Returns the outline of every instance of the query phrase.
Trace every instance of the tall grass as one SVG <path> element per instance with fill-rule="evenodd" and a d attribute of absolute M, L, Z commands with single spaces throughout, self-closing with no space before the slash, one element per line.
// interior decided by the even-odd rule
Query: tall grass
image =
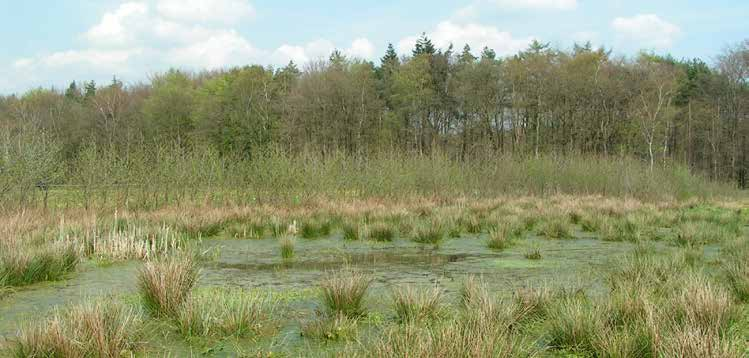
<path fill-rule="evenodd" d="M 75 269 L 79 261 L 79 254 L 75 245 L 59 241 L 37 246 L 25 244 L 15 244 L 5 245 L 0 242 L 0 287 L 7 286 L 22 286 L 44 281 L 50 281 L 62 279 L 68 273 Z"/>
<path fill-rule="evenodd" d="M 357 317 L 365 314 L 364 300 L 372 280 L 369 275 L 348 268 L 336 273 L 329 273 L 329 275 L 321 284 L 323 303 L 330 313 L 335 314 L 343 314 L 349 317 Z"/>
<path fill-rule="evenodd" d="M 405 323 L 412 323 L 426 320 L 429 321 L 437 319 L 444 313 L 442 306 L 442 290 L 438 287 L 434 287 L 430 289 L 418 289 L 411 286 L 405 286 L 407 287 L 395 288 L 392 293 L 394 310 L 399 321 Z"/>
<path fill-rule="evenodd" d="M 185 337 L 215 337 L 215 338 L 256 336 L 271 328 L 270 321 L 274 311 L 274 305 L 268 297 L 239 289 L 210 289 L 199 291 L 191 296 L 186 302 L 175 318 L 177 328 Z"/>
<path fill-rule="evenodd" d="M 190 257 L 182 255 L 159 260 L 146 262 L 138 274 L 138 288 L 142 303 L 148 312 L 154 316 L 161 317 L 178 317 L 198 278 L 199 270 L 196 262 Z"/>
<path fill-rule="evenodd" d="M 16 338 L 11 341 L 9 353 L 16 357 L 87 357 L 116 358 L 128 355 L 133 355 L 133 351 L 138 347 L 140 335 L 142 331 L 142 321 L 135 311 L 119 304 L 107 300 L 86 303 L 55 312 L 50 318 L 21 330 Z"/>

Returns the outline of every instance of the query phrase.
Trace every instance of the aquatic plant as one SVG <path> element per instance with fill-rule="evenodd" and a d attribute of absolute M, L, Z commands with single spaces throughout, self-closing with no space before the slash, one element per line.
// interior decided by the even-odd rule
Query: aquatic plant
<path fill-rule="evenodd" d="M 147 312 L 158 317 L 177 317 L 190 294 L 193 287 L 197 281 L 199 273 L 199 269 L 196 263 L 190 256 L 180 255 L 159 260 L 146 262 L 140 270 L 138 276 L 138 286 L 140 298 Z"/>
<path fill-rule="evenodd" d="M 529 260 L 541 260 L 542 256 L 540 248 L 538 245 L 534 245 L 528 248 L 527 248 L 524 254 L 524 258 L 525 258 Z"/>
<path fill-rule="evenodd" d="M 371 283 L 373 279 L 368 275 L 348 268 L 337 272 L 330 272 L 327 277 L 321 284 L 323 303 L 331 314 L 336 314 L 340 313 L 350 317 L 357 317 L 365 314 L 365 309 L 363 305 L 364 299 Z"/>
<path fill-rule="evenodd" d="M 331 341 L 343 341 L 355 339 L 358 333 L 358 318 L 349 316 L 340 312 L 331 316 L 323 315 L 319 315 L 314 319 L 302 324 L 301 329 L 301 335 L 307 338 Z"/>

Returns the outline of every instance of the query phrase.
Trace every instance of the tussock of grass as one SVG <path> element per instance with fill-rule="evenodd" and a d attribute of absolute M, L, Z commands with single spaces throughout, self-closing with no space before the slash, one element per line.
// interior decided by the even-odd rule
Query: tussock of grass
<path fill-rule="evenodd" d="M 366 349 L 378 357 L 399 357 L 440 358 L 463 357 L 522 357 L 534 355 L 531 342 L 523 342 L 521 337 L 513 334 L 509 328 L 510 324 L 494 315 L 487 315 L 485 311 L 477 307 L 472 307 L 444 324 L 432 325 L 425 327 L 413 324 L 405 324 L 388 329 L 380 339 L 375 341 Z"/>
<path fill-rule="evenodd" d="M 349 223 L 350 224 L 345 224 L 342 229 L 343 233 L 343 239 L 347 241 L 358 241 L 360 238 L 360 232 L 359 227 L 358 225 Z"/>
<path fill-rule="evenodd" d="M 503 222 L 489 231 L 489 234 L 487 246 L 491 249 L 500 251 L 510 247 L 514 244 L 515 240 L 519 238 L 523 230 L 521 226 L 512 222 Z"/>
<path fill-rule="evenodd" d="M 681 291 L 675 302 L 676 310 L 674 313 L 677 319 L 681 319 L 684 325 L 692 327 L 697 327 L 703 330 L 720 333 L 724 333 L 729 326 L 737 317 L 737 311 L 728 292 L 721 287 L 715 285 L 708 282 L 706 278 L 695 275 L 691 275 L 681 282 Z"/>
<path fill-rule="evenodd" d="M 376 241 L 381 242 L 390 242 L 394 240 L 395 234 L 395 230 L 386 223 L 375 223 L 370 225 L 366 229 L 366 236 L 368 240 Z"/>
<path fill-rule="evenodd" d="M 725 264 L 724 269 L 728 284 L 735 297 L 742 302 L 749 302 L 749 265 L 747 265 L 747 261 L 733 261 Z"/>
<path fill-rule="evenodd" d="M 401 287 L 394 289 L 392 294 L 393 298 L 393 305 L 398 321 L 404 323 L 434 320 L 440 318 L 443 312 L 442 303 L 443 298 L 441 289 L 437 286 L 430 289 L 417 289 L 412 286 Z"/>
<path fill-rule="evenodd" d="M 292 237 L 288 236 L 284 236 L 278 239 L 279 244 L 279 248 L 281 256 L 284 260 L 288 260 L 292 259 L 295 255 L 295 245 L 296 245 L 295 241 Z"/>
<path fill-rule="evenodd" d="M 581 353 L 594 353 L 596 337 L 603 328 L 602 322 L 595 306 L 593 306 L 582 300 L 576 299 L 560 300 L 548 310 L 548 315 L 546 333 L 548 337 L 550 346 L 556 349 L 564 349 Z"/>
<path fill-rule="evenodd" d="M 516 312 L 515 314 L 518 320 L 535 319 L 540 319 L 546 317 L 548 310 L 552 303 L 554 298 L 550 290 L 545 287 L 539 287 L 537 288 L 525 288 L 517 290 L 514 295 L 514 300 L 516 308 Z"/>
<path fill-rule="evenodd" d="M 733 358 L 745 356 L 746 351 L 742 352 L 738 345 L 732 340 L 727 340 L 723 339 L 716 332 L 686 325 L 675 328 L 665 337 L 661 349 L 661 356 L 668 357 L 699 358 Z"/>
<path fill-rule="evenodd" d="M 574 238 L 570 224 L 565 220 L 561 218 L 552 218 L 544 223 L 541 229 L 541 234 L 548 238 L 555 239 L 570 239 Z"/>
<path fill-rule="evenodd" d="M 68 273 L 75 269 L 79 261 L 79 255 L 74 245 L 61 242 L 56 242 L 36 248 L 27 246 L 12 246 L 8 247 L 0 244 L 0 287 L 7 286 L 23 286 L 45 281 L 53 281 L 61 279 Z"/>
<path fill-rule="evenodd" d="M 474 307 L 488 307 L 493 305 L 494 303 L 489 294 L 482 279 L 472 275 L 466 278 L 463 282 L 460 291 L 460 301 L 463 307 L 469 308 Z"/>
<path fill-rule="evenodd" d="M 140 317 L 130 308 L 108 301 L 86 303 L 56 312 L 48 319 L 21 330 L 16 338 L 11 341 L 9 351 L 12 356 L 19 357 L 92 357 L 115 358 L 133 354 L 139 343 L 142 322 Z"/>
<path fill-rule="evenodd" d="M 183 308 L 175 318 L 176 325 L 180 333 L 187 337 L 212 337 L 216 338 L 235 337 L 249 337 L 259 335 L 270 328 L 270 318 L 273 314 L 273 305 L 268 298 L 239 289 L 211 289 L 199 291 L 191 296 L 185 303 Z"/>
<path fill-rule="evenodd" d="M 198 266 L 193 259 L 187 256 L 178 256 L 156 261 L 146 262 L 139 272 L 138 281 L 138 287 L 140 296 L 145 309 L 154 316 L 161 317 L 178 317 L 181 310 L 198 278 L 199 272 Z"/>
<path fill-rule="evenodd" d="M 445 231 L 442 223 L 436 221 L 432 221 L 421 225 L 417 227 L 416 231 L 413 237 L 413 241 L 424 244 L 437 244 L 443 240 L 445 236 Z"/>
<path fill-rule="evenodd" d="M 675 228 L 675 236 L 674 240 L 678 245 L 685 246 L 689 246 L 720 243 L 729 241 L 737 237 L 736 230 L 717 224 L 709 222 L 684 222 Z"/>
<path fill-rule="evenodd" d="M 299 233 L 301 237 L 307 239 L 311 239 L 321 237 L 325 237 L 330 235 L 332 230 L 332 225 L 330 221 L 323 220 L 323 221 L 310 220 L 302 223 L 300 229 Z"/>
<path fill-rule="evenodd" d="M 524 252 L 524 257 L 529 260 L 541 260 L 542 256 L 541 251 L 539 246 L 534 245 L 526 249 L 525 254 Z"/>
<path fill-rule="evenodd" d="M 321 315 L 310 321 L 302 324 L 301 329 L 301 335 L 307 338 L 330 341 L 346 341 L 355 339 L 358 334 L 358 319 L 355 317 L 350 317 L 342 313 L 338 313 L 330 317 L 325 315 Z"/>
<path fill-rule="evenodd" d="M 339 272 L 329 274 L 328 278 L 321 283 L 323 303 L 330 313 L 335 314 L 343 314 L 349 317 L 357 317 L 362 316 L 365 312 L 363 302 L 372 280 L 370 276 L 352 269 L 345 269 Z"/>

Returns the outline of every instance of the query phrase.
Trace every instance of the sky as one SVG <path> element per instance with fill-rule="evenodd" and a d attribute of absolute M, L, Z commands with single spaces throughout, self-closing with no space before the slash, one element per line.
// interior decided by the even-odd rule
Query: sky
<path fill-rule="evenodd" d="M 603 45 L 620 55 L 634 55 L 641 49 L 670 54 L 677 58 L 701 58 L 709 63 L 727 46 L 749 38 L 749 0 L 472 0 L 385 0 L 371 1 L 315 0 L 0 0 L 0 94 L 22 93 L 36 87 L 64 88 L 72 81 L 94 80 L 106 84 L 115 76 L 127 84 L 139 83 L 160 72 L 173 68 L 188 70 L 216 69 L 251 64 L 282 66 L 292 60 L 299 65 L 328 56 L 335 48 L 350 56 L 377 62 L 391 42 L 401 54 L 409 54 L 418 35 L 425 33 L 441 48 L 452 43 L 460 50 L 467 42 L 477 54 L 486 45 L 501 55 L 510 55 L 524 48 L 535 39 L 563 49 L 588 41 L 597 46 Z"/>

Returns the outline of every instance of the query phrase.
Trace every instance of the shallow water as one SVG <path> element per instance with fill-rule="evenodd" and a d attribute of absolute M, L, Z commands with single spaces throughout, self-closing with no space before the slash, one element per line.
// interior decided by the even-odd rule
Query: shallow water
<path fill-rule="evenodd" d="M 489 288 L 501 296 L 510 296 L 518 287 L 544 284 L 555 287 L 582 288 L 591 295 L 606 292 L 600 275 L 612 259 L 631 250 L 634 244 L 600 241 L 589 237 L 572 240 L 550 240 L 533 237 L 518 241 L 517 245 L 502 252 L 492 251 L 486 247 L 486 236 L 480 235 L 444 240 L 438 248 L 401 239 L 385 243 L 365 241 L 345 242 L 338 236 L 312 240 L 298 239 L 295 248 L 295 259 L 287 262 L 281 259 L 276 239 L 253 240 L 215 239 L 202 242 L 206 249 L 219 249 L 217 259 L 204 265 L 199 286 L 229 286 L 280 291 L 299 291 L 316 287 L 328 272 L 351 266 L 370 273 L 375 280 L 369 295 L 368 305 L 374 310 L 385 311 L 389 302 L 387 297 L 392 287 L 400 285 L 438 285 L 449 294 L 457 292 L 463 280 L 470 275 L 480 276 Z M 103 267 L 87 264 L 65 281 L 40 284 L 21 289 L 0 300 L 0 335 L 8 337 L 16 333 L 20 323 L 48 314 L 57 306 L 83 301 L 87 298 L 105 295 L 132 295 L 136 293 L 136 276 L 139 263 L 132 262 Z M 287 322 L 273 341 L 299 342 L 298 321 L 311 316 L 317 307 L 316 298 L 307 297 L 292 303 L 286 315 Z M 533 245 L 539 247 L 543 258 L 537 261 L 524 259 L 524 252 Z"/>

